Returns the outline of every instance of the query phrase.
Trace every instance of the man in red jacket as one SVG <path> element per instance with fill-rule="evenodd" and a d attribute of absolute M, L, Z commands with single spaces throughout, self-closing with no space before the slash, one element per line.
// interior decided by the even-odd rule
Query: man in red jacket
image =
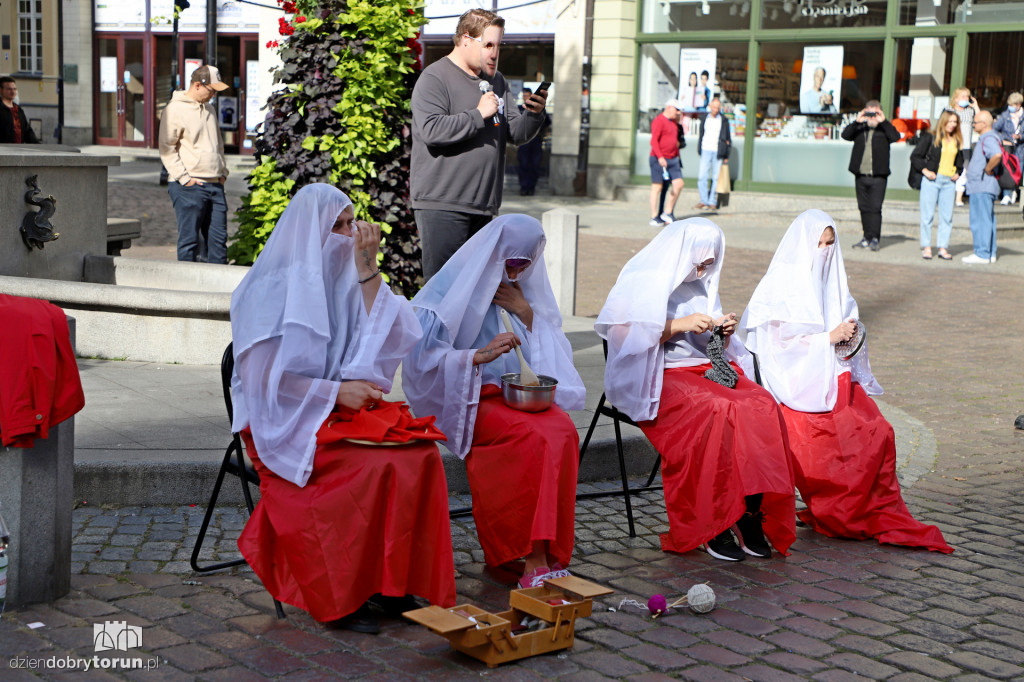
<path fill-rule="evenodd" d="M 679 156 L 679 123 L 682 105 L 677 99 L 670 99 L 666 104 L 662 113 L 656 116 L 651 125 L 651 144 L 650 165 L 652 184 L 650 195 L 650 204 L 652 216 L 649 226 L 658 227 L 674 222 L 673 210 L 677 199 L 684 185 L 681 160 Z M 671 186 L 666 196 L 662 191 L 664 186 L 670 183 Z M 664 207 L 659 206 L 660 201 L 664 201 Z"/>

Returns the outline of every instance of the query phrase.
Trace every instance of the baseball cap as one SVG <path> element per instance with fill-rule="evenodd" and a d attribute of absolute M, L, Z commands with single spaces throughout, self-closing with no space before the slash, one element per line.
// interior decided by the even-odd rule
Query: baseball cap
<path fill-rule="evenodd" d="M 679 110 L 683 110 L 683 105 L 677 98 L 672 98 L 667 101 L 665 105 L 667 107 L 673 107 Z"/>
<path fill-rule="evenodd" d="M 219 70 L 216 66 L 205 65 L 198 68 L 192 73 L 191 82 L 198 82 L 208 86 L 217 91 L 225 91 L 229 86 L 222 81 Z"/>

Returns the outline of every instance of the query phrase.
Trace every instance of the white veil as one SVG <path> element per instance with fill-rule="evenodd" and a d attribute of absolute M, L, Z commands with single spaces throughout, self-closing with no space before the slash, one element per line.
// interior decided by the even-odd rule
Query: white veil
<path fill-rule="evenodd" d="M 704 352 L 709 335 L 688 333 L 674 337 L 666 344 L 660 342 L 667 320 L 701 312 L 715 318 L 722 316 L 719 285 L 726 241 L 719 227 L 703 217 L 674 222 L 665 228 L 624 266 L 599 315 L 595 327 L 598 334 L 608 341 L 608 355 L 605 373 L 605 391 L 610 402 L 635 420 L 650 420 L 656 417 L 659 409 L 663 373 L 666 367 L 666 346 L 670 356 L 668 366 L 690 366 L 709 362 Z M 732 337 L 725 353 L 729 359 L 740 362 L 747 354 L 738 339 Z M 715 258 L 701 279 L 696 279 L 696 266 L 711 257 Z"/>
<path fill-rule="evenodd" d="M 311 473 L 317 430 L 334 407 L 341 380 L 370 380 L 389 391 L 400 360 L 419 338 L 420 331 L 408 302 L 393 295 L 382 282 L 370 313 L 366 313 L 352 255 L 354 238 L 331 233 L 338 216 L 352 201 L 334 186 L 315 184 L 300 188 L 283 213 L 259 257 L 231 297 L 231 324 L 236 364 L 232 380 L 234 411 L 233 432 L 249 427 L 261 460 L 272 472 L 303 487 Z"/>
<path fill-rule="evenodd" d="M 839 361 L 829 340 L 830 332 L 843 321 L 860 318 L 857 304 L 850 294 L 835 221 L 822 210 L 809 210 L 797 217 L 785 234 L 766 273 L 752 295 L 740 324 L 740 334 L 745 335 L 745 345 L 758 356 L 762 382 L 778 401 L 795 410 L 810 412 L 830 411 L 836 404 L 839 374 L 848 370 L 869 395 L 881 394 L 882 390 L 871 372 L 866 345 L 850 362 Z M 835 244 L 818 249 L 819 238 L 828 226 L 837 232 Z"/>
<path fill-rule="evenodd" d="M 475 368 L 472 364 L 473 354 L 505 329 L 492 300 L 500 282 L 506 281 L 505 260 L 516 258 L 529 258 L 532 264 L 516 278 L 533 311 L 532 332 L 511 312 L 510 316 L 524 355 L 535 372 L 557 378 L 556 403 L 564 409 L 583 409 L 586 389 L 573 363 L 571 347 L 561 328 L 562 320 L 545 268 L 543 250 L 546 242 L 541 224 L 529 215 L 511 214 L 498 217 L 469 239 L 411 301 L 425 334 L 403 365 L 403 388 L 417 415 L 437 415 L 439 427 L 448 438 L 447 446 L 460 457 L 465 457 L 471 446 L 480 389 L 483 384 L 501 385 L 500 375 L 519 371 L 519 363 L 514 351 Z"/>

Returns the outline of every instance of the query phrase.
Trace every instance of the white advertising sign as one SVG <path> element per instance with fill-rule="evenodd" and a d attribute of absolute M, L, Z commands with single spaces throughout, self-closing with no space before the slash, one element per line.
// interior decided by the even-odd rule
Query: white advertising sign
<path fill-rule="evenodd" d="M 805 114 L 837 114 L 842 80 L 844 50 L 843 46 L 806 46 L 803 52 L 800 87 L 800 113 Z"/>
<path fill-rule="evenodd" d="M 245 129 L 251 132 L 265 119 L 265 112 L 261 111 L 264 104 L 264 98 L 261 91 L 260 64 L 259 60 L 248 60 L 246 64 Z"/>
<path fill-rule="evenodd" d="M 717 50 L 713 48 L 683 48 L 680 52 L 680 85 L 677 97 L 683 103 L 683 112 L 705 112 L 715 91 L 716 81 Z"/>
<path fill-rule="evenodd" d="M 100 57 L 100 92 L 105 93 L 113 93 L 117 91 L 117 57 Z"/>

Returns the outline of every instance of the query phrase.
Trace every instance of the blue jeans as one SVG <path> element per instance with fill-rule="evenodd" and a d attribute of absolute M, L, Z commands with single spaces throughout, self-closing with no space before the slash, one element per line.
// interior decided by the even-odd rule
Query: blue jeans
<path fill-rule="evenodd" d="M 996 254 L 996 228 L 994 206 L 997 195 L 983 192 L 977 192 L 970 195 L 969 216 L 971 229 L 973 237 L 974 252 L 979 258 L 989 259 Z"/>
<path fill-rule="evenodd" d="M 227 208 L 223 185 L 219 183 L 207 182 L 203 184 L 186 187 L 176 182 L 169 182 L 168 191 L 175 211 L 178 227 L 177 257 L 179 261 L 195 261 L 219 264 L 226 264 L 227 260 L 226 248 L 227 234 Z"/>
<path fill-rule="evenodd" d="M 955 183 L 949 176 L 937 175 L 935 180 L 930 180 L 926 177 L 922 177 L 920 195 L 920 212 L 921 216 L 920 235 L 920 243 L 922 248 L 931 247 L 931 240 L 932 224 L 938 203 L 938 214 L 939 222 L 938 226 L 937 243 L 939 249 L 948 249 L 951 234 L 955 195 Z"/>
<path fill-rule="evenodd" d="M 701 203 L 710 206 L 717 206 L 717 184 L 722 160 L 717 158 L 717 149 L 703 149 L 701 153 L 698 178 L 698 189 Z M 707 187 L 710 180 L 710 188 Z"/>

